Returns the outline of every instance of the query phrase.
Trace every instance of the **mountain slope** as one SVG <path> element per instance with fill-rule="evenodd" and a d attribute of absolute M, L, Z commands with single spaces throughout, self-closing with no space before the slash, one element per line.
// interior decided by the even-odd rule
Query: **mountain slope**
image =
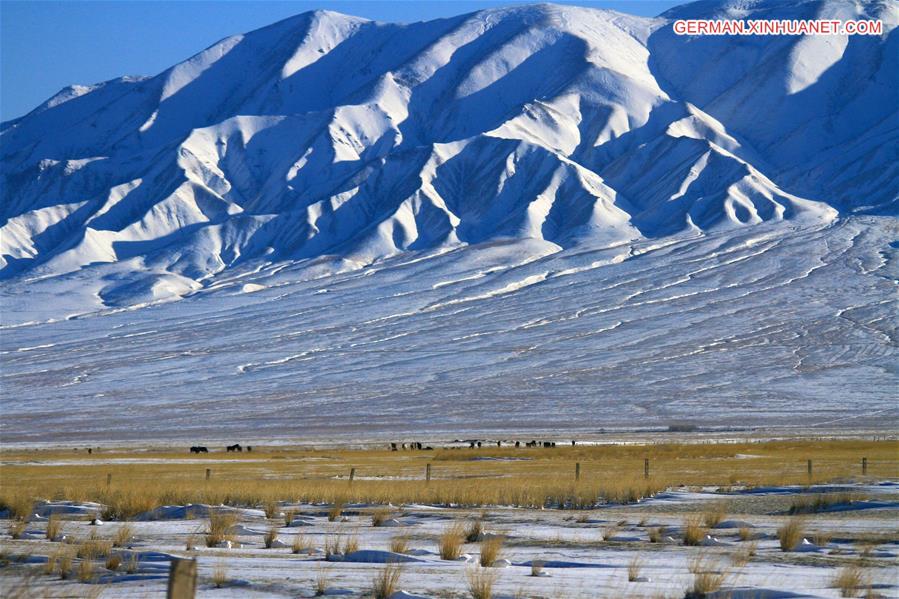
<path fill-rule="evenodd" d="M 837 210 L 891 210 L 895 206 L 896 164 L 895 5 L 872 2 L 843 10 L 839 2 L 806 2 L 787 9 L 775 2 L 689 5 L 653 20 L 606 11 L 546 5 L 491 10 L 411 25 L 382 24 L 326 11 L 306 13 L 247 34 L 230 37 L 158 75 L 66 89 L 28 115 L 2 125 L 0 277 L 52 277 L 86 268 L 97 279 L 131 273 L 123 288 L 107 295 L 127 304 L 129 289 L 167 288 L 176 296 L 209 285 L 219 274 L 238 265 L 339 256 L 343 264 L 360 266 L 400 252 L 446 248 L 506 238 L 540 238 L 561 248 L 627 242 L 690 230 L 708 231 L 780 219 L 832 220 Z M 833 14 L 883 18 L 884 38 L 831 40 L 822 55 L 821 42 L 790 38 L 690 39 L 671 35 L 669 20 L 683 16 L 731 14 L 740 6 L 742 16 Z"/>

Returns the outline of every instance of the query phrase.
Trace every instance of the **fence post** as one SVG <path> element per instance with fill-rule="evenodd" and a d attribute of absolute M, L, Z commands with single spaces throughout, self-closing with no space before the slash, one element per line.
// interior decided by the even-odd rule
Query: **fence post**
<path fill-rule="evenodd" d="M 866 457 L 862 457 L 862 473 L 863 475 L 867 475 L 867 466 L 868 466 Z"/>
<path fill-rule="evenodd" d="M 431 465 L 429 462 L 426 466 L 426 482 L 430 482 L 431 478 Z"/>
<path fill-rule="evenodd" d="M 352 482 L 353 482 L 355 475 L 356 468 L 351 468 L 349 477 L 349 481 Z"/>
<path fill-rule="evenodd" d="M 107 476 L 107 483 L 106 481 L 107 486 L 109 486 L 111 485 L 112 477 L 112 473 L 108 473 Z"/>
<path fill-rule="evenodd" d="M 807 459 L 807 473 L 809 477 L 812 477 L 813 471 L 813 463 L 811 459 Z"/>
<path fill-rule="evenodd" d="M 644 478 L 647 479 L 649 478 L 649 459 L 645 457 L 644 462 Z"/>
<path fill-rule="evenodd" d="M 196 559 L 172 558 L 168 582 L 166 599 L 194 599 L 196 591 L 197 573 Z"/>
<path fill-rule="evenodd" d="M 579 462 L 577 462 L 575 466 L 575 480 L 578 481 L 580 480 L 580 476 L 581 466 Z"/>
<path fill-rule="evenodd" d="M 211 468 L 206 468 L 205 473 L 205 480 L 208 481 L 210 480 L 211 476 Z"/>

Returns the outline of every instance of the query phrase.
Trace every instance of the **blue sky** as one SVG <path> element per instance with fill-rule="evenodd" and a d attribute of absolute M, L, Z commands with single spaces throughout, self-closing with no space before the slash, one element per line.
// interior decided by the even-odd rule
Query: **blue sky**
<path fill-rule="evenodd" d="M 0 121 L 23 115 L 67 85 L 95 83 L 124 75 L 153 75 L 229 35 L 248 31 L 301 12 L 323 8 L 384 21 L 410 22 L 460 14 L 488 7 L 528 3 L 523 1 L 495 2 L 486 0 L 420 1 L 408 0 L 280 1 L 209 0 L 149 1 L 117 0 L 78 1 L 1 0 L 0 5 Z M 586 0 L 562 3 L 610 9 L 642 15 L 655 15 L 685 0 Z"/>

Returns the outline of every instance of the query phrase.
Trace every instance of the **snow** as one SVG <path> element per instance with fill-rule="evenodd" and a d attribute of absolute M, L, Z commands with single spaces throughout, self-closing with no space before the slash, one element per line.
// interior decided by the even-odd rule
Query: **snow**
<path fill-rule="evenodd" d="M 158 594 L 164 590 L 172 557 L 196 558 L 199 572 L 198 596 L 221 597 L 257 595 L 272 597 L 312 597 L 317 579 L 325 578 L 328 596 L 362 597 L 369 593 L 374 576 L 390 563 L 402 564 L 397 599 L 446 597 L 465 593 L 467 573 L 478 569 L 479 544 L 465 543 L 465 560 L 440 560 L 436 541 L 450 523 L 483 516 L 491 529 L 502 529 L 505 539 L 500 557 L 491 570 L 497 574 L 495 597 L 557 597 L 561 599 L 610 595 L 682 596 L 693 580 L 690 567 L 698 558 L 728 573 L 719 597 L 840 597 L 832 581 L 840 567 L 857 562 L 861 550 L 854 539 L 876 536 L 881 540 L 865 551 L 865 573 L 874 591 L 884 597 L 899 597 L 895 576 L 896 540 L 882 533 L 894 524 L 895 510 L 875 516 L 851 518 L 819 513 L 806 517 L 806 526 L 835 535 L 827 546 L 817 547 L 807 538 L 795 551 L 782 552 L 775 534 L 784 517 L 758 513 L 739 515 L 752 521 L 757 538 L 743 542 L 734 530 L 717 530 L 718 539 L 701 547 L 685 547 L 677 538 L 667 543 L 649 543 L 647 529 L 664 524 L 674 532 L 686 517 L 685 509 L 693 512 L 714 501 L 738 502 L 739 494 L 696 490 L 672 511 L 650 504 L 608 507 L 591 511 L 591 522 L 575 522 L 566 510 L 532 510 L 498 506 L 483 512 L 432 506 L 403 506 L 404 518 L 409 521 L 410 551 L 403 555 L 386 550 L 397 531 L 372 526 L 368 513 L 353 514 L 341 522 L 329 522 L 320 506 L 291 505 L 308 524 L 300 532 L 314 545 L 311 551 L 293 555 L 290 548 L 297 528 L 277 528 L 278 540 L 267 550 L 259 531 L 281 523 L 267 520 L 261 510 L 240 511 L 235 540 L 210 549 L 201 544 L 191 551 L 184 550 L 187 539 L 201 540 L 204 520 L 186 519 L 188 505 L 159 519 L 130 522 L 134 532 L 131 549 L 115 549 L 126 564 L 133 553 L 141 559 L 136 573 L 110 572 L 97 565 L 104 592 L 119 596 Z M 0 532 L 6 556 L 28 556 L 16 568 L 39 568 L 57 547 L 44 538 L 45 521 L 29 523 L 22 538 L 12 541 L 6 534 L 10 520 L 1 519 Z M 95 506 L 70 502 L 70 506 L 83 508 L 63 517 L 68 536 L 84 539 L 93 530 L 106 539 L 117 526 L 94 528 L 78 514 Z M 49 586 L 48 593 L 82 596 L 94 587 L 38 575 L 36 583 Z M 349 554 L 326 556 L 321 548 L 326 538 L 351 537 L 357 539 L 360 549 Z M 622 540 L 600 541 L 603 523 L 622 522 Z M 734 553 L 753 545 L 756 553 L 745 566 L 733 566 Z M 15 587 L 15 571 L 4 567 L 0 582 L 0 593 Z M 770 488 L 771 494 L 792 495 L 807 492 L 799 487 Z M 227 581 L 221 589 L 212 584 L 213 571 L 224 570 Z M 636 558 L 641 566 L 636 580 L 628 583 L 628 567 Z M 541 576 L 530 576 L 535 561 L 543 563 Z M 848 485 L 854 491 L 867 492 L 876 485 Z M 895 500 L 894 486 L 880 489 Z"/>

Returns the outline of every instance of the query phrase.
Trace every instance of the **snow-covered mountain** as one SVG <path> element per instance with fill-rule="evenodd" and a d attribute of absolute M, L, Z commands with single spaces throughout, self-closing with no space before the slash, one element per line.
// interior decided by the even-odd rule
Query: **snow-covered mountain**
<path fill-rule="evenodd" d="M 729 0 L 689 4 L 652 19 L 568 6 L 541 5 L 491 10 L 412 25 L 378 23 L 330 12 L 310 12 L 219 43 L 152 78 L 133 77 L 65 89 L 26 116 L 3 124 L 0 133 L 0 352 L 4 442 L 172 437 L 256 439 L 419 434 L 594 432 L 606 427 L 665 427 L 675 421 L 741 427 L 896 427 L 899 347 L 899 80 L 899 5 L 894 1 L 794 0 Z M 882 37 L 677 37 L 670 30 L 673 19 L 714 18 L 877 18 L 885 23 Z"/>
<path fill-rule="evenodd" d="M 735 0 L 722 4 L 696 3 L 651 20 L 593 9 L 545 5 L 498 9 L 409 25 L 380 23 L 326 11 L 309 12 L 243 35 L 232 36 L 154 77 L 127 77 L 95 85 L 68 87 L 27 115 L 2 125 L 2 184 L 0 188 L 0 277 L 44 277 L 88 269 L 101 281 L 99 296 L 107 306 L 177 295 L 209 285 L 218 274 L 241 265 L 333 257 L 335 269 L 360 266 L 400 252 L 438 249 L 510 238 L 539 238 L 562 248 L 615 244 L 691 230 L 704 231 L 800 217 L 831 219 L 840 211 L 896 209 L 897 169 L 897 6 L 890 2 L 800 1 L 793 3 Z M 672 18 L 727 15 L 745 17 L 805 17 L 880 18 L 886 25 L 882 38 L 689 38 L 672 35 Z"/>

